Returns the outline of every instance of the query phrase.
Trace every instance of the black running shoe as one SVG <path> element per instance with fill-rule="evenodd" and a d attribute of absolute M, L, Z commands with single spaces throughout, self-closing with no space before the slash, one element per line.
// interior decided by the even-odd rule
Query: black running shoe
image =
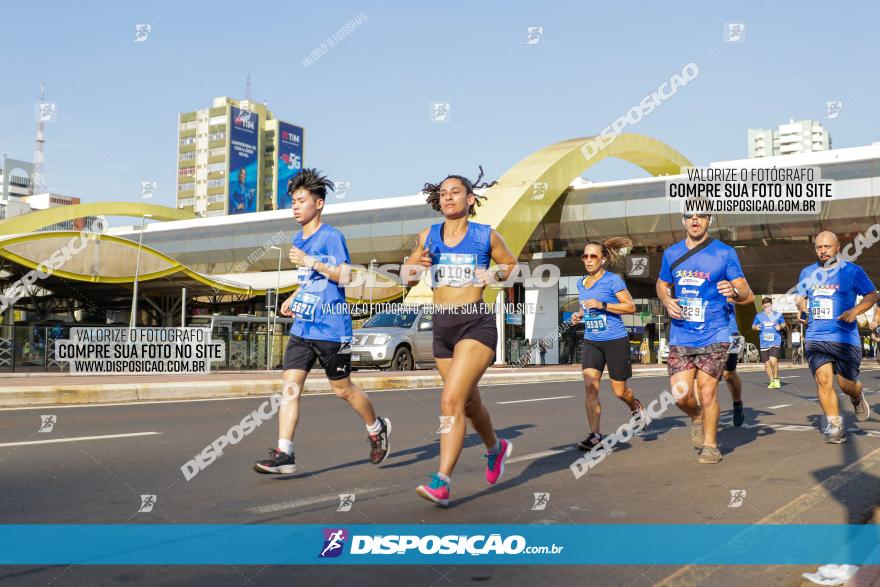
<path fill-rule="evenodd" d="M 604 436 L 600 434 L 594 433 L 590 433 L 590 435 L 584 440 L 578 443 L 577 447 L 579 450 L 587 452 L 592 450 L 595 446 L 600 446 Z"/>
<path fill-rule="evenodd" d="M 271 458 L 255 462 L 253 468 L 257 473 L 266 474 L 289 474 L 294 473 L 296 469 L 295 458 L 294 454 L 287 455 L 286 453 L 276 448 L 268 450 Z"/>
<path fill-rule="evenodd" d="M 733 407 L 733 423 L 735 427 L 740 427 L 744 422 L 744 407 L 742 402 L 734 402 Z"/>
<path fill-rule="evenodd" d="M 382 428 L 378 434 L 369 435 L 368 439 L 370 444 L 370 463 L 376 465 L 384 461 L 387 457 L 390 451 L 390 443 L 391 423 L 388 418 L 379 418 Z"/>

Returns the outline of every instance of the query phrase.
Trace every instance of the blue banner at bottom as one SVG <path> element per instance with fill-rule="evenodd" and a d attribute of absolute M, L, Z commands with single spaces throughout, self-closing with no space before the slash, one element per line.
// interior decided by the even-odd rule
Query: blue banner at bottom
<path fill-rule="evenodd" d="M 394 564 L 417 565 L 424 564 L 631 565 L 761 565 L 880 564 L 880 526 L 872 525 L 351 525 L 0 525 L 0 565 L 139 565 Z"/>

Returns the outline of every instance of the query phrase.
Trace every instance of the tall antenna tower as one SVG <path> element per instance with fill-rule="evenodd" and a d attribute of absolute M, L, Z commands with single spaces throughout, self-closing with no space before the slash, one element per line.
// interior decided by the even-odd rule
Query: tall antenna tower
<path fill-rule="evenodd" d="M 251 78 L 249 70 L 246 77 L 246 100 L 250 101 L 251 99 Z"/>
<path fill-rule="evenodd" d="M 34 161 L 33 172 L 30 190 L 32 194 L 46 193 L 47 189 L 44 172 L 45 172 L 45 163 L 44 148 L 45 138 L 43 116 L 37 115 L 36 141 L 34 155 Z M 40 91 L 40 102 L 45 102 L 45 84 L 41 80 Z"/>

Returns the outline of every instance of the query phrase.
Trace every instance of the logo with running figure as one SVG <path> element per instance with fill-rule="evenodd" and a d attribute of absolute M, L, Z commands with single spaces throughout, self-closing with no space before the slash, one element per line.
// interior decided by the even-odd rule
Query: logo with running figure
<path fill-rule="evenodd" d="M 550 493 L 534 493 L 534 501 L 533 505 L 531 509 L 535 511 L 545 510 L 550 498 Z"/>
<path fill-rule="evenodd" d="M 727 508 L 737 508 L 741 507 L 747 494 L 747 490 L 740 490 L 734 489 L 730 491 L 730 502 Z"/>
<path fill-rule="evenodd" d="M 57 421 L 57 417 L 54 415 L 41 415 L 41 424 L 38 433 L 51 433 Z"/>
<path fill-rule="evenodd" d="M 333 529 L 327 528 L 323 530 L 324 539 L 323 546 L 318 558 L 333 558 L 338 557 L 343 553 L 345 540 L 348 538 L 348 532 L 340 528 Z"/>

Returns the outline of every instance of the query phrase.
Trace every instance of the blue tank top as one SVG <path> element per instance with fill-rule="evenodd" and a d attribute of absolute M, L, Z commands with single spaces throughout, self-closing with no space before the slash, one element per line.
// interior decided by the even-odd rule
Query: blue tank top
<path fill-rule="evenodd" d="M 441 234 L 444 223 L 432 224 L 426 239 L 426 249 L 430 252 L 432 261 L 431 274 L 431 288 L 442 286 L 461 287 L 472 285 L 476 280 L 476 268 L 488 268 L 491 258 L 491 225 L 468 221 L 465 237 L 455 247 L 450 247 L 445 244 Z"/>

